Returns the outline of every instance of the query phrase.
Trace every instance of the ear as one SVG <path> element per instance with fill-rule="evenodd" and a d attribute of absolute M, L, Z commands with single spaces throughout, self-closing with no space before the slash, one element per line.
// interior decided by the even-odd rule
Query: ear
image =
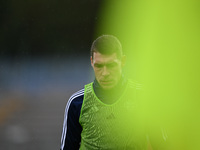
<path fill-rule="evenodd" d="M 126 56 L 124 54 L 121 58 L 121 63 L 122 67 L 124 67 L 126 63 Z"/>
<path fill-rule="evenodd" d="M 93 67 L 93 60 L 92 55 L 90 58 L 91 62 L 91 66 Z"/>

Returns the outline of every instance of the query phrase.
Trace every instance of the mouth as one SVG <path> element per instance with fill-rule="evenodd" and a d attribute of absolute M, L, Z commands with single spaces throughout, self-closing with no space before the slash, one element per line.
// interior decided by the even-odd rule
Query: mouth
<path fill-rule="evenodd" d="M 105 85 L 108 85 L 113 83 L 113 81 L 111 80 L 102 80 L 101 83 Z"/>

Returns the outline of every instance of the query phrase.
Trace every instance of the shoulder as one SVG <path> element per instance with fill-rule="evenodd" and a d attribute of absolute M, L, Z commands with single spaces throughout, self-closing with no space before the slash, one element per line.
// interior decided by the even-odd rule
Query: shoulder
<path fill-rule="evenodd" d="M 74 102 L 80 100 L 78 99 L 82 99 L 81 98 L 84 94 L 84 88 L 78 91 L 73 94 L 72 95 L 69 99 L 68 103 Z"/>
<path fill-rule="evenodd" d="M 128 83 L 129 87 L 133 88 L 137 90 L 141 90 L 142 88 L 142 84 L 141 84 L 137 81 L 136 80 L 128 79 Z"/>
<path fill-rule="evenodd" d="M 69 107 L 77 107 L 81 105 L 82 105 L 84 94 L 84 88 L 80 90 L 71 95 L 71 96 L 68 101 L 66 107 L 66 109 L 69 109 Z"/>

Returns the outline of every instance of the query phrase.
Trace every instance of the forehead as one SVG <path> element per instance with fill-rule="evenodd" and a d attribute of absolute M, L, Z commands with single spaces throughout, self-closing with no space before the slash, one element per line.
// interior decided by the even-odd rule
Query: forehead
<path fill-rule="evenodd" d="M 118 61 L 118 58 L 116 53 L 111 54 L 109 55 L 105 55 L 98 52 L 94 52 L 93 57 L 93 62 L 96 63 L 105 63 L 114 62 Z"/>

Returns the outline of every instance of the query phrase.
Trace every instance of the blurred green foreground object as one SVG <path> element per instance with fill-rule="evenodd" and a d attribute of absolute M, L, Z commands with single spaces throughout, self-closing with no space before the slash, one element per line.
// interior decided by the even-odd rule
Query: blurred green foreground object
<path fill-rule="evenodd" d="M 195 150 L 200 149 L 199 141 L 200 129 L 200 111 L 199 107 L 200 103 L 200 58 L 200 1 L 196 0 L 177 0 L 161 1 L 155 0 L 115 1 L 105 1 L 101 15 L 103 19 L 97 26 L 97 34 L 106 33 L 116 35 L 122 43 L 123 48 L 127 56 L 128 65 L 125 70 L 132 78 L 136 78 L 143 86 L 141 101 L 144 109 L 141 109 L 138 117 L 145 117 L 145 123 L 148 127 L 149 133 L 148 137 L 151 142 L 153 149 L 182 150 Z"/>

